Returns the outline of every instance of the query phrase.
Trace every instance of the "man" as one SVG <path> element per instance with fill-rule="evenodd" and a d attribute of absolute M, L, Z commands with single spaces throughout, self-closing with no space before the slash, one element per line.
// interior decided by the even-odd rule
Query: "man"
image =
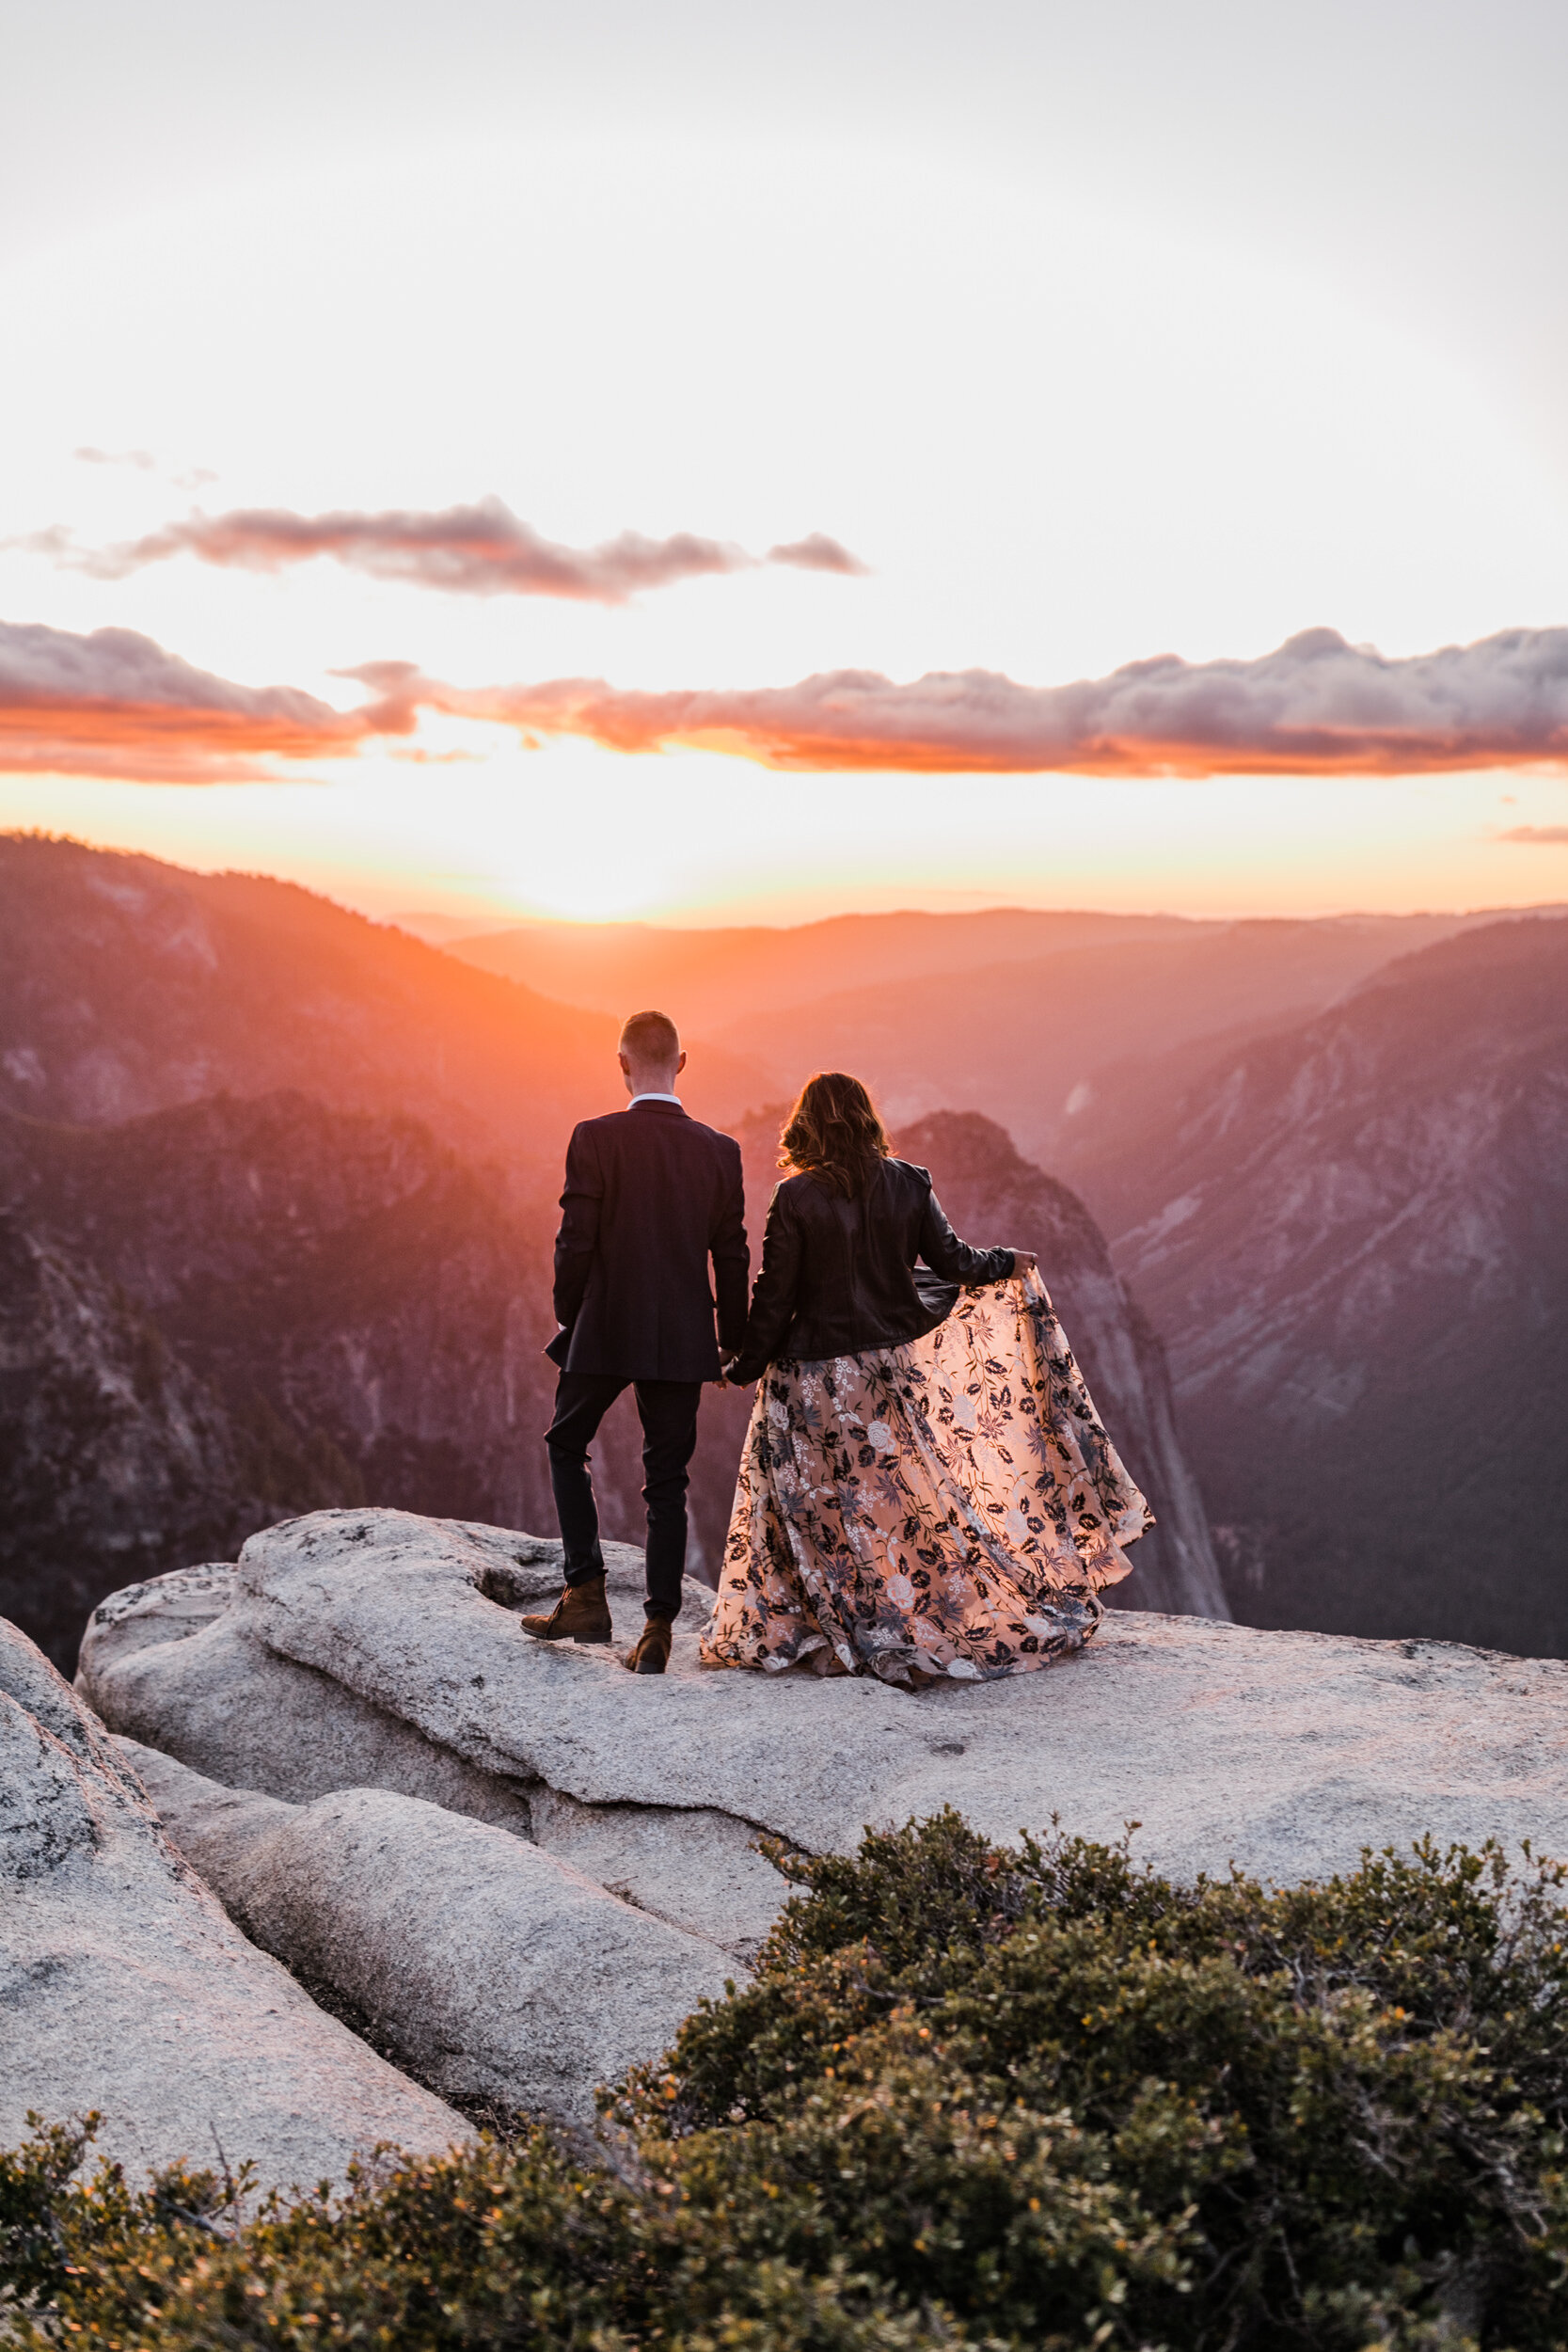
<path fill-rule="evenodd" d="M 523 1628 L 538 1639 L 609 1642 L 611 1629 L 588 1448 L 607 1409 L 628 1383 L 633 1384 L 644 1438 L 647 1596 L 645 1627 L 626 1664 L 638 1673 L 663 1673 L 681 1600 L 687 1534 L 686 1492 L 703 1381 L 721 1382 L 721 1360 L 737 1352 L 747 1321 L 749 1263 L 739 1145 L 687 1115 L 674 1089 L 687 1059 L 672 1020 L 649 1010 L 627 1019 L 617 1054 L 631 1104 L 624 1111 L 578 1124 L 570 1140 L 555 1256 L 554 1306 L 560 1329 L 546 1351 L 561 1369 L 554 1418 L 546 1435 L 553 1490 L 564 1549 L 565 1589 L 550 1616 L 524 1616 Z"/>

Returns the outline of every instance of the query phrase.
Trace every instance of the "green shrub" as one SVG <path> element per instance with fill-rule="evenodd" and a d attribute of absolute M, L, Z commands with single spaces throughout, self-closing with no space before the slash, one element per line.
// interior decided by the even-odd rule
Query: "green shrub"
<path fill-rule="evenodd" d="M 854 1860 L 774 1857 L 799 1885 L 748 1987 L 689 2019 L 664 2064 L 635 2074 L 608 2106 L 625 2134 L 617 2169 L 584 2169 L 542 2133 L 443 2162 L 367 2166 L 341 2197 L 272 2205 L 239 2228 L 223 2185 L 180 2173 L 134 2197 L 111 2169 L 87 2188 L 67 2184 L 77 2143 L 56 2132 L 0 2163 L 0 2243 L 25 2312 L 11 2322 L 21 2342 L 87 2343 L 119 2352 L 200 2345 L 576 2346 L 920 2352 L 940 2345 L 1167 2347 L 1169 2352 L 1421 2352 L 1440 2344 L 1543 2352 L 1568 2345 L 1568 1927 L 1555 1865 L 1510 1873 L 1497 1850 L 1376 1857 L 1346 1879 L 1275 1894 L 1243 1878 L 1178 1889 L 1113 1850 L 1063 1838 L 1000 1851 L 950 1814 L 864 1843 Z"/>

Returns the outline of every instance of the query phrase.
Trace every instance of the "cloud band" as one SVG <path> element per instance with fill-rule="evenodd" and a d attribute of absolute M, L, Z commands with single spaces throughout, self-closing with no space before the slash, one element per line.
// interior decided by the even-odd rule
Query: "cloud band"
<path fill-rule="evenodd" d="M 420 708 L 516 728 L 530 738 L 573 735 L 626 754 L 694 747 L 737 755 L 786 771 L 1069 772 L 1108 775 L 1395 774 L 1501 766 L 1568 764 L 1568 628 L 1509 631 L 1463 648 L 1393 660 L 1317 628 L 1256 660 L 1190 664 L 1171 655 L 1129 665 L 1102 680 L 1037 689 L 990 672 L 932 674 L 905 685 L 872 672 L 831 672 L 785 688 L 626 692 L 591 679 L 465 689 L 424 676 L 408 663 L 372 663 L 345 673 L 373 691 L 372 702 L 346 713 L 292 687 L 245 688 L 195 668 L 139 634 L 111 628 L 82 637 L 46 628 L 0 624 L 0 766 L 201 782 L 274 772 L 277 763 L 348 755 L 369 738 L 410 734 Z"/>
<path fill-rule="evenodd" d="M 12 771 L 52 771 L 150 782 L 204 783 L 271 779 L 277 763 L 341 756 L 370 735 L 407 733 L 415 723 L 413 707 L 393 694 L 348 714 L 287 685 L 251 689 L 201 671 L 136 632 L 110 628 L 81 636 L 44 626 L 0 623 L 0 768 Z"/>
<path fill-rule="evenodd" d="M 196 514 L 130 542 L 103 549 L 83 549 L 64 528 L 53 527 L 11 543 L 93 577 L 116 580 L 153 564 L 184 554 L 219 567 L 268 574 L 318 558 L 329 558 L 363 575 L 471 596 L 536 596 L 612 605 L 684 580 L 755 569 L 757 561 L 736 546 L 685 532 L 656 540 L 630 532 L 594 548 L 576 548 L 545 539 L 497 498 L 442 510 L 338 511 L 311 516 L 278 508 L 236 509 L 220 515 Z M 865 567 L 825 532 L 770 549 L 767 564 L 850 575 Z"/>
<path fill-rule="evenodd" d="M 695 746 L 742 755 L 780 770 L 1200 775 L 1227 773 L 1396 773 L 1568 761 L 1568 629 L 1517 630 L 1420 657 L 1393 660 L 1317 628 L 1259 659 L 1192 664 L 1171 655 L 1130 664 L 1103 679 L 1051 688 L 1023 686 L 995 672 L 934 673 L 904 685 L 873 672 L 830 672 L 783 689 L 627 692 L 584 679 L 464 691 L 420 681 L 410 690 L 427 706 L 515 724 L 535 734 L 576 735 L 625 753 Z"/>

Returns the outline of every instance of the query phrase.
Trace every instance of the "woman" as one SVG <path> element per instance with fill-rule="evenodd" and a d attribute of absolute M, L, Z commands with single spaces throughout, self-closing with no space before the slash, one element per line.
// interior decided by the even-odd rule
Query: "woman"
<path fill-rule="evenodd" d="M 1102 1618 L 1099 1589 L 1130 1572 L 1121 1549 L 1153 1521 L 1103 1432 L 1029 1251 L 972 1248 L 954 1234 L 924 1169 L 895 1158 L 864 1086 L 844 1073 L 818 1073 L 808 1082 L 780 1136 L 788 1175 L 771 1200 L 745 1338 L 728 1378 L 760 1385 L 743 1455 L 717 1602 L 702 1653 L 705 1665 L 867 1674 L 912 1687 L 941 1677 L 982 1680 L 1036 1668 L 1084 1645 Z"/>

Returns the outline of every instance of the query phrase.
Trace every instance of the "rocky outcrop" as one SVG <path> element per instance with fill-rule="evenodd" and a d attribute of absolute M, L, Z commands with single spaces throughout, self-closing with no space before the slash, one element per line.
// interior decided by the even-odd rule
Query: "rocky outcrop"
<path fill-rule="evenodd" d="M 599 1804 L 518 1762 L 477 1761 L 408 1712 L 269 1644 L 244 1587 L 256 1555 L 241 1565 L 176 1572 L 115 1596 L 96 1612 L 84 1643 L 78 1686 L 121 1733 L 216 1782 L 305 1805 L 333 1791 L 371 1786 L 409 1796 L 532 1840 L 617 1895 L 745 1963 L 766 1933 L 785 1891 L 781 1876 L 755 1851 L 750 1818 L 689 1804 L 678 1790 L 665 1801 Z M 429 1590 L 482 1596 L 481 1625 L 502 1628 L 508 1644 L 546 1661 L 560 1651 L 539 1649 L 519 1633 L 511 1613 L 546 1606 L 561 1589 L 560 1542 L 388 1512 L 319 1516 L 299 1525 L 342 1536 L 346 1559 L 373 1574 L 390 1557 L 408 1574 L 422 1555 Z M 606 1544 L 607 1583 L 618 1637 L 628 1647 L 642 1621 L 643 1559 L 632 1547 Z M 705 1595 L 693 1587 L 683 1624 L 687 1647 L 705 1613 Z"/>
<path fill-rule="evenodd" d="M 166 1756 L 123 1740 L 171 1836 L 240 1926 L 309 1984 L 329 1988 L 378 2044 L 436 2091 L 544 2113 L 578 2128 L 593 2123 L 594 2087 L 657 2058 L 702 1998 L 720 1998 L 736 1970 L 713 1945 L 654 1917 L 543 1847 L 409 1796 L 356 1787 L 301 1806 L 219 1787 Z"/>
<path fill-rule="evenodd" d="M 310 1674 L 323 1708 L 391 1720 L 437 1754 L 521 1796 L 541 1843 L 576 1824 L 565 1858 L 674 1923 L 740 1952 L 786 1890 L 759 1854 L 747 1882 L 736 1866 L 755 1828 L 816 1851 L 852 1850 L 863 1827 L 957 1806 L 985 1834 L 1006 1840 L 1060 1819 L 1067 1830 L 1109 1839 L 1139 1820 L 1136 1851 L 1178 1877 L 1240 1866 L 1283 1883 L 1354 1866 L 1364 1845 L 1495 1837 L 1568 1853 L 1568 1665 L 1414 1642 L 1388 1645 L 1306 1634 L 1270 1634 L 1179 1615 L 1114 1614 L 1081 1658 L 1019 1678 L 907 1695 L 874 1681 L 769 1678 L 697 1668 L 694 1632 L 678 1629 L 672 1671 L 662 1678 L 627 1677 L 612 1649 L 537 1645 L 519 1633 L 513 1612 L 533 1584 L 553 1585 L 549 1546 L 500 1532 L 374 1512 L 320 1514 L 253 1536 L 229 1581 L 225 1612 L 182 1638 L 131 1646 L 150 1600 L 92 1629 L 83 1679 L 110 1724 L 180 1756 L 182 1724 L 227 1684 L 235 1635 L 246 1641 L 258 1695 Z M 284 1697 L 270 1759 L 253 1726 L 235 1730 L 238 1769 L 224 1770 L 224 1709 L 214 1702 L 204 1720 L 201 1769 L 214 1778 L 291 1794 L 299 1716 Z M 619 1562 L 613 1604 L 623 1643 L 639 1622 L 631 1564 Z"/>
<path fill-rule="evenodd" d="M 1226 1549 L 1235 1609 L 1257 1623 L 1456 1637 L 1529 1653 L 1568 1654 L 1568 919 L 1546 915 L 1489 925 L 1391 965 L 1312 1025 L 1214 1059 L 1202 1074 L 1164 1086 L 1153 1073 L 1117 1136 L 1080 1176 L 1114 1243 L 1117 1263 L 1167 1338 L 1183 1430 Z"/>
<path fill-rule="evenodd" d="M 109 1707 L 117 1731 L 177 1756 L 196 1773 L 303 1804 L 329 1792 L 365 1784 L 408 1794 L 476 1820 L 530 1834 L 530 1806 L 519 1787 L 434 1743 L 398 1715 L 347 1691 L 335 1678 L 271 1652 L 233 1601 L 237 1569 L 221 1565 L 164 1575 L 116 1594 L 96 1610 L 83 1645 L 77 1686 L 100 1711 Z"/>
<path fill-rule="evenodd" d="M 467 2136 L 461 2117 L 406 2079 L 312 2003 L 283 1968 L 246 1941 L 168 1840 L 139 1783 L 84 1705 L 17 1629 L 0 1623 L 0 2005 L 6 2016 L 0 2082 L 0 2145 L 24 2137 L 29 2108 L 57 2122 L 97 2107 L 103 2117 L 97 2146 L 134 2176 L 182 2158 L 214 2168 L 253 2160 L 262 2185 L 288 2185 L 343 2176 L 349 2158 L 385 2141 L 433 2153 Z"/>

